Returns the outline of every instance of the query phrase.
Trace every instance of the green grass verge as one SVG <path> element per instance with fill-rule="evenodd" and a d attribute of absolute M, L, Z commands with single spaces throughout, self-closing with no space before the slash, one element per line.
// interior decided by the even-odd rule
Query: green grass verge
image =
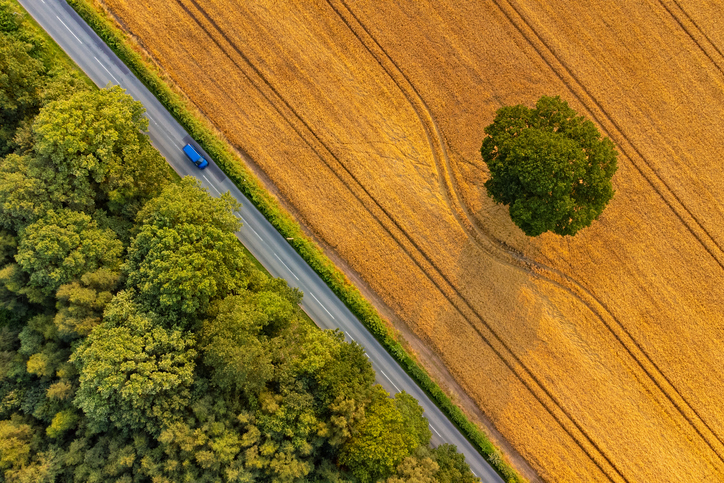
<path fill-rule="evenodd" d="M 246 167 L 243 161 L 210 127 L 193 115 L 180 95 L 176 94 L 162 79 L 161 74 L 134 49 L 126 34 L 115 27 L 112 21 L 87 0 L 66 0 L 75 10 L 158 99 L 176 119 L 216 162 L 224 172 L 284 237 L 288 239 L 293 247 L 362 323 L 459 429 L 507 483 L 516 483 L 526 481 L 503 459 L 502 454 L 479 428 L 469 421 L 463 413 L 394 338 L 376 310 L 312 240 L 307 238 L 298 224 L 263 187 L 257 179 Z"/>

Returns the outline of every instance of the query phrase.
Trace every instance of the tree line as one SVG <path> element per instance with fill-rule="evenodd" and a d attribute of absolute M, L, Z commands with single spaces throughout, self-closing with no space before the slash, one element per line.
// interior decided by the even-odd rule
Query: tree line
<path fill-rule="evenodd" d="M 370 362 L 359 345 L 346 342 L 339 331 L 322 331 L 307 323 L 299 310 L 302 293 L 254 268 L 234 234 L 240 227 L 237 202 L 227 194 L 214 199 L 190 177 L 174 183 L 167 164 L 149 142 L 143 107 L 118 87 L 96 90 L 76 71 L 57 62 L 53 48 L 10 0 L 0 2 L 0 482 L 336 482 L 445 483 L 478 481 L 453 445 L 430 447 L 430 430 L 417 401 L 403 392 L 392 397 L 377 384 Z"/>

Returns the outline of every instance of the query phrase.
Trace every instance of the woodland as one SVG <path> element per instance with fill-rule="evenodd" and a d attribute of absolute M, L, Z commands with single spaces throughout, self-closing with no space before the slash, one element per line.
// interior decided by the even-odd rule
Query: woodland
<path fill-rule="evenodd" d="M 319 330 L 300 311 L 301 292 L 257 269 L 234 234 L 240 227 L 236 202 L 228 194 L 214 199 L 191 178 L 178 179 L 149 141 L 143 107 L 118 87 L 94 88 L 12 2 L 0 0 L 0 482 L 100 481 L 135 482 L 478 482 L 453 445 L 430 446 L 431 433 L 417 401 L 403 392 L 392 397 L 374 382 L 376 376 L 360 345 L 346 342 L 340 332 Z"/>

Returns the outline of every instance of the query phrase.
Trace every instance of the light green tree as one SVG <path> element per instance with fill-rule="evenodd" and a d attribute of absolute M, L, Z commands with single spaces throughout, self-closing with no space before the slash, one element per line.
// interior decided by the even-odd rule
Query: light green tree
<path fill-rule="evenodd" d="M 146 134 L 148 121 L 143 115 L 145 110 L 141 103 L 134 100 L 119 87 L 115 86 L 97 91 L 81 91 L 69 98 L 51 102 L 40 111 L 33 124 L 34 148 L 38 162 L 49 168 L 45 176 L 46 184 L 53 186 L 69 186 L 77 198 L 82 193 L 98 202 L 105 203 L 112 212 L 133 216 L 145 201 L 158 194 L 168 181 L 168 169 L 163 158 L 151 145 Z"/>
<path fill-rule="evenodd" d="M 18 468 L 27 465 L 30 460 L 31 454 L 31 441 L 33 434 L 32 427 L 24 422 L 21 417 L 16 416 L 9 420 L 0 421 L 0 470 L 6 470 L 14 467 Z"/>
<path fill-rule="evenodd" d="M 230 211 L 237 205 L 229 198 L 215 199 L 199 188 L 197 180 L 184 179 L 181 183 L 167 187 L 161 195 L 147 204 L 139 214 L 138 221 L 142 224 L 128 251 L 127 261 L 124 269 L 127 275 L 127 286 L 136 288 L 141 301 L 151 310 L 155 311 L 170 321 L 190 320 L 208 310 L 212 300 L 223 298 L 230 294 L 239 293 L 247 287 L 250 273 L 253 269 L 233 231 L 239 230 L 239 222 Z"/>
<path fill-rule="evenodd" d="M 45 68 L 41 61 L 31 57 L 30 52 L 34 46 L 4 32 L 0 31 L 0 156 L 7 154 L 13 147 L 12 139 L 20 123 L 35 114 L 40 104 L 40 92 L 43 87 L 43 79 Z"/>
<path fill-rule="evenodd" d="M 469 465 L 466 463 L 464 455 L 458 452 L 456 446 L 449 444 L 443 444 L 431 450 L 430 454 L 432 458 L 437 464 L 439 468 L 434 475 L 436 480 L 440 483 L 476 483 L 480 481 L 471 471 Z"/>
<path fill-rule="evenodd" d="M 10 154 L 4 158 L 0 160 L 0 226 L 10 230 L 17 231 L 29 224 L 36 221 L 51 209 L 59 209 L 63 208 L 63 202 L 72 198 L 60 187 L 50 187 L 40 178 L 33 176 L 30 172 L 33 159 L 30 155 L 20 156 L 16 154 Z M 80 200 L 80 205 L 89 205 L 93 200 Z"/>
<path fill-rule="evenodd" d="M 417 458 L 413 456 L 409 456 L 403 460 L 401 464 L 397 467 L 395 475 L 387 479 L 385 483 L 439 483 L 434 475 L 438 472 L 439 468 L 438 464 L 429 457 Z"/>
<path fill-rule="evenodd" d="M 413 412 L 403 413 L 398 407 L 395 400 L 389 398 L 385 390 L 379 385 L 374 388 L 371 402 L 366 408 L 365 418 L 355 430 L 351 439 L 342 447 L 339 458 L 340 463 L 349 468 L 352 473 L 363 483 L 370 483 L 389 477 L 401 462 L 413 452 L 421 443 L 409 429 L 409 424 L 418 425 Z M 409 415 L 413 415 L 413 421 L 408 420 Z M 402 406 L 406 405 L 408 401 L 403 401 Z"/>
<path fill-rule="evenodd" d="M 76 281 L 60 286 L 56 294 L 57 302 L 56 306 L 57 310 L 54 321 L 62 338 L 70 339 L 89 335 L 94 326 L 100 323 L 103 311 L 108 302 L 112 299 L 113 293 L 120 281 L 120 273 L 103 267 L 95 271 L 84 274 L 79 281 Z"/>
<path fill-rule="evenodd" d="M 97 270 L 101 267 L 116 268 L 120 265 L 120 257 L 124 247 L 111 230 L 99 228 L 89 215 L 65 209 L 59 211 L 51 210 L 42 218 L 22 230 L 16 259 L 18 264 L 29 276 L 29 285 L 38 289 L 47 295 L 51 295 L 62 285 L 79 278 L 85 273 Z"/>
<path fill-rule="evenodd" d="M 115 427 L 125 432 L 144 429 L 157 435 L 163 427 L 176 421 L 190 401 L 190 387 L 193 382 L 196 352 L 194 338 L 177 329 L 167 329 L 159 325 L 154 316 L 140 311 L 129 292 L 121 292 L 107 307 L 104 323 L 94 329 L 91 333 L 75 350 L 70 359 L 78 368 L 80 385 L 73 403 L 84 412 L 87 418 L 99 428 Z"/>

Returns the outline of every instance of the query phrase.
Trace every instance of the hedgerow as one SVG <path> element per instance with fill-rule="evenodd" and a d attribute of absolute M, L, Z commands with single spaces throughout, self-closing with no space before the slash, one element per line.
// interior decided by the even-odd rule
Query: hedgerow
<path fill-rule="evenodd" d="M 500 451 L 478 427 L 471 422 L 392 335 L 377 311 L 313 241 L 304 234 L 300 226 L 265 189 L 257 179 L 245 166 L 241 158 L 216 134 L 191 112 L 180 95 L 174 92 L 155 70 L 133 47 L 125 34 L 114 26 L 104 13 L 100 12 L 86 0 L 66 0 L 70 5 L 156 97 L 173 116 L 213 159 L 228 177 L 267 219 L 371 333 L 453 423 L 506 482 L 513 483 L 526 481 L 502 458 Z"/>

